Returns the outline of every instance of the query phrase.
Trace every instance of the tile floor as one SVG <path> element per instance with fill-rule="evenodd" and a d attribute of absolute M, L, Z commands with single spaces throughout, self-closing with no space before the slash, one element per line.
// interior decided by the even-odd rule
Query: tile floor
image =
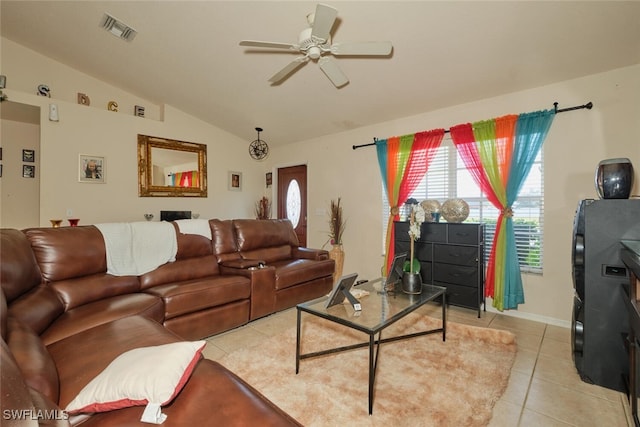
<path fill-rule="evenodd" d="M 517 336 L 518 352 L 511 373 L 509 385 L 501 399 L 496 403 L 490 427 L 539 427 L 543 426 L 562 427 L 572 426 L 581 427 L 625 427 L 634 425 L 630 418 L 625 394 L 582 382 L 577 373 L 571 357 L 570 330 L 561 327 L 489 312 L 483 313 L 480 319 L 474 311 L 451 306 L 447 313 L 448 321 L 512 331 Z M 216 360 L 237 349 L 258 345 L 260 341 L 278 333 L 284 329 L 295 327 L 297 313 L 294 308 L 254 321 L 247 325 L 209 338 L 204 353 L 207 358 Z M 428 305 L 419 310 L 433 317 L 441 317 L 441 308 L 435 305 Z"/>

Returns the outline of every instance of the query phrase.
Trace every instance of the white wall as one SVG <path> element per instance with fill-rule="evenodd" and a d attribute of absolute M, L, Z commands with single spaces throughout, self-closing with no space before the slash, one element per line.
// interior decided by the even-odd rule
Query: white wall
<path fill-rule="evenodd" d="M 557 115 L 544 146 L 545 166 L 544 275 L 523 274 L 526 303 L 508 314 L 538 319 L 567 326 L 570 322 L 573 292 L 570 266 L 572 222 L 578 199 L 597 197 L 594 185 L 594 173 L 597 163 L 604 158 L 629 157 L 636 167 L 634 194 L 640 194 L 640 102 L 640 66 L 626 68 L 436 111 L 273 149 L 272 165 L 307 163 L 309 171 L 309 245 L 318 247 L 326 241 L 327 216 L 323 214 L 332 198 L 342 197 L 347 224 L 344 239 L 345 253 L 345 272 L 358 272 L 362 277 L 373 278 L 381 273 L 382 219 L 381 181 L 374 146 L 353 150 L 352 145 L 371 143 L 373 137 L 383 138 L 496 117 L 506 114 L 526 112 L 553 107 L 553 102 L 558 100 L 560 108 L 594 102 L 593 109 L 568 112 Z"/>
<path fill-rule="evenodd" d="M 352 145 L 370 143 L 373 137 L 382 138 L 495 117 L 553 107 L 553 102 L 558 101 L 561 108 L 593 102 L 595 108 L 557 115 L 545 144 L 545 196 L 544 275 L 524 275 L 526 303 L 508 314 L 568 325 L 570 320 L 573 294 L 570 266 L 572 220 L 578 199 L 597 197 L 592 178 L 597 164 L 603 158 L 629 157 L 640 171 L 640 102 L 640 65 L 457 106 L 280 147 L 272 147 L 267 162 L 254 162 L 247 154 L 248 143 L 168 106 L 160 109 L 160 120 L 136 118 L 131 114 L 109 112 L 103 105 L 94 106 L 94 99 L 110 99 L 108 95 L 97 95 L 118 90 L 68 69 L 50 74 L 49 69 L 65 68 L 60 64 L 2 39 L 2 69 L 8 80 L 7 93 L 12 100 L 45 108 L 52 100 L 34 95 L 36 86 L 51 75 L 62 81 L 48 80 L 49 86 L 65 88 L 65 94 L 53 91 L 60 108 L 60 122 L 41 121 L 41 202 L 40 225 L 48 226 L 50 218 L 65 216 L 68 208 L 84 223 L 142 220 L 144 212 L 153 212 L 158 219 L 160 209 L 193 210 L 205 218 L 254 217 L 254 202 L 264 194 L 264 171 L 275 171 L 277 167 L 308 164 L 309 215 L 308 242 L 310 247 L 320 247 L 326 241 L 328 228 L 326 212 L 331 199 L 342 197 L 347 223 L 344 239 L 346 255 L 344 272 L 356 271 L 364 278 L 378 277 L 382 263 L 381 183 L 374 147 L 352 150 Z M 200 199 L 170 198 L 141 198 L 137 196 L 136 137 L 138 133 L 208 144 L 209 197 Z M 77 183 L 77 163 L 79 153 L 106 156 L 108 174 L 106 185 Z M 94 85 L 84 91 L 91 95 L 92 107 L 75 104 L 74 81 L 87 81 Z M 243 172 L 243 192 L 227 191 L 227 173 L 230 169 Z M 634 194 L 640 193 L 640 172 L 636 174 Z M 24 68 L 30 69 L 25 78 L 20 73 Z M 134 99 L 132 103 L 147 101 Z"/>
<path fill-rule="evenodd" d="M 119 221 L 143 221 L 143 213 L 150 212 L 159 220 L 161 210 L 188 210 L 199 213 L 202 218 L 254 217 L 254 203 L 263 195 L 264 181 L 263 167 L 250 158 L 247 149 L 249 143 L 167 105 L 159 107 L 154 119 L 154 105 L 94 79 L 7 40 L 2 38 L 2 70 L 7 76 L 7 88 L 5 92 L 12 101 L 41 107 L 43 112 L 40 125 L 40 207 L 39 222 L 28 226 L 50 226 L 50 219 L 71 217 L 80 218 L 80 224 Z M 142 134 L 206 144 L 208 161 L 208 198 L 161 197 L 147 198 L 138 197 L 137 159 L 137 134 Z M 79 153 L 106 157 L 106 182 L 102 184 L 78 183 Z M 243 171 L 243 192 L 227 191 L 228 170 Z M 58 104 L 60 122 L 48 121 L 48 103 Z M 106 109 L 107 99 L 117 99 L 120 105 L 132 106 L 116 113 Z M 151 117 L 141 118 L 133 115 L 133 104 L 146 105 Z M 52 89 L 52 98 L 35 95 L 39 83 L 47 83 Z M 82 106 L 75 101 L 78 90 L 91 96 L 91 106 Z M 26 225 L 2 220 L 0 226 L 21 228 Z"/>

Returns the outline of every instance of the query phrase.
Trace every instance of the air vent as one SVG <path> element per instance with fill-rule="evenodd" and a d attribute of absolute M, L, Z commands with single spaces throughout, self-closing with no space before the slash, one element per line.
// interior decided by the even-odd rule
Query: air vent
<path fill-rule="evenodd" d="M 135 37 L 138 32 L 126 24 L 114 17 L 106 13 L 105 13 L 100 22 L 100 26 L 115 36 L 122 39 L 128 41 L 132 41 Z"/>

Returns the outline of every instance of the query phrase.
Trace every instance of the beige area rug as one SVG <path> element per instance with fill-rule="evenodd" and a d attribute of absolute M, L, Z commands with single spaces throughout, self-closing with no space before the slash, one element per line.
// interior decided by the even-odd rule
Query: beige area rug
<path fill-rule="evenodd" d="M 446 342 L 442 342 L 442 334 L 436 334 L 383 344 L 380 350 L 374 396 L 373 415 L 368 416 L 368 347 L 301 361 L 299 374 L 295 375 L 295 327 L 268 339 L 256 347 L 235 351 L 219 361 L 244 379 L 305 426 L 485 426 L 491 419 L 493 406 L 505 390 L 516 353 L 515 337 L 511 332 L 469 326 L 447 322 Z M 367 335 L 303 312 L 302 323 L 302 352 L 306 353 L 369 340 Z M 383 332 L 383 338 L 401 334 L 440 327 L 441 320 L 413 313 Z"/>

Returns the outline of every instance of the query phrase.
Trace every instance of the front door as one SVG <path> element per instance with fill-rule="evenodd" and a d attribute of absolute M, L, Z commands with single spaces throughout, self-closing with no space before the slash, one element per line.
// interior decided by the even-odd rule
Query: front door
<path fill-rule="evenodd" d="M 277 177 L 278 181 L 278 218 L 285 218 L 291 221 L 299 241 L 300 246 L 306 247 L 307 243 L 307 169 L 306 165 L 299 165 L 297 166 L 279 168 Z"/>

